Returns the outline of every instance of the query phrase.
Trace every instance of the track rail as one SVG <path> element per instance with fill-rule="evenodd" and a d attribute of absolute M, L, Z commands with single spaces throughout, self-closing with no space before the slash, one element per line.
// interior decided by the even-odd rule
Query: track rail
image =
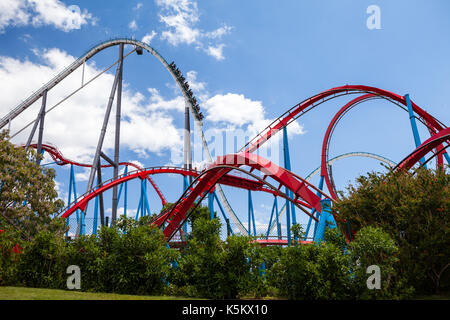
<path fill-rule="evenodd" d="M 194 122 L 200 134 L 205 153 L 209 162 L 213 161 L 203 132 L 202 115 L 197 105 L 194 104 L 192 93 L 184 81 L 184 79 L 177 69 L 173 68 L 172 63 L 169 64 L 159 53 L 157 50 L 147 44 L 135 39 L 121 38 L 108 40 L 94 46 L 60 73 L 28 97 L 28 98 L 13 109 L 6 115 L 0 119 L 0 129 L 6 125 L 29 107 L 47 92 L 54 87 L 79 67 L 85 63 L 99 52 L 110 47 L 118 45 L 131 45 L 145 50 L 157 58 L 171 75 L 182 93 L 186 103 L 189 107 L 190 112 L 193 114 Z M 219 184 L 217 190 L 218 195 L 231 219 L 241 232 L 246 232 L 245 228 L 231 207 Z"/>

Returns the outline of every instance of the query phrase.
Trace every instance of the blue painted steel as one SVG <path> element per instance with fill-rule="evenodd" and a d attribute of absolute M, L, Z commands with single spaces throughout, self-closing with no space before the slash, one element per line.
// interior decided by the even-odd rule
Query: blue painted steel
<path fill-rule="evenodd" d="M 80 216 L 81 222 L 80 231 L 80 235 L 85 235 L 85 213 L 83 212 L 81 212 Z"/>
<path fill-rule="evenodd" d="M 277 198 L 275 195 L 274 200 L 274 202 L 272 207 L 270 219 L 268 228 L 266 236 L 266 239 L 268 239 L 271 227 L 272 227 L 272 220 L 274 213 L 276 218 L 276 221 L 273 222 L 276 223 L 277 231 L 277 235 L 280 240 L 281 238 L 281 232 L 279 222 L 278 211 Z"/>
<path fill-rule="evenodd" d="M 76 184 L 73 164 L 71 164 L 70 171 L 69 185 L 68 204 L 70 204 L 72 200 L 72 194 L 74 202 L 77 199 Z M 79 210 L 76 211 L 76 215 L 77 225 L 79 222 Z M 69 226 L 70 221 L 68 216 L 68 218 L 66 220 L 66 225 Z M 66 236 L 68 236 L 68 230 L 66 233 Z"/>
<path fill-rule="evenodd" d="M 183 176 L 183 192 L 187 190 L 186 189 L 190 186 L 189 185 L 187 176 Z M 186 220 L 183 225 L 183 230 L 186 234 L 187 233 L 188 225 Z"/>
<path fill-rule="evenodd" d="M 127 182 L 125 182 L 125 186 L 124 189 L 125 187 L 124 196 L 124 216 L 127 217 L 127 206 L 128 196 L 127 198 L 128 193 L 128 189 Z M 125 175 L 128 175 L 128 166 L 126 166 L 125 171 Z"/>
<path fill-rule="evenodd" d="M 143 202 L 139 201 L 138 207 L 135 218 L 135 221 L 138 221 L 139 217 L 139 215 L 141 208 L 142 203 Z"/>
<path fill-rule="evenodd" d="M 287 230 L 288 246 L 291 242 L 291 214 L 292 216 L 292 225 L 296 224 L 296 218 L 295 207 L 293 203 L 286 199 L 286 216 Z M 284 161 L 284 165 L 285 169 L 291 171 L 290 159 L 288 139 L 287 130 L 286 125 L 283 129 L 283 145 Z M 293 199 L 293 192 L 286 187 L 286 193 L 289 198 Z"/>
<path fill-rule="evenodd" d="M 278 239 L 281 239 L 282 236 L 280 227 L 279 218 L 278 206 L 277 202 L 277 198 L 276 196 L 274 201 L 275 203 L 275 212 L 277 227 L 277 231 Z"/>
<path fill-rule="evenodd" d="M 314 236 L 314 241 L 317 242 L 323 240 L 324 233 L 327 226 L 330 228 L 336 228 L 336 224 L 333 216 L 331 210 L 331 200 L 327 199 L 323 199 L 325 200 L 321 200 L 321 208 L 322 208 L 319 220 L 317 231 Z"/>
<path fill-rule="evenodd" d="M 252 191 L 248 190 L 248 234 L 250 237 L 251 233 L 251 224 L 253 221 L 253 231 L 255 237 L 256 235 L 256 229 L 254 215 L 253 204 L 252 199 L 251 192 Z"/>
<path fill-rule="evenodd" d="M 150 206 L 149 207 L 149 202 L 147 194 L 147 180 L 143 180 L 144 195 L 145 207 L 144 216 L 147 215 L 151 215 Z"/>
<path fill-rule="evenodd" d="M 259 269 L 259 276 L 261 277 L 265 276 L 266 272 L 265 262 L 263 261 L 260 268 Z"/>
<path fill-rule="evenodd" d="M 210 213 L 210 220 L 214 219 L 215 214 L 214 213 L 214 196 L 213 192 L 210 192 L 208 196 L 208 206 Z"/>
<path fill-rule="evenodd" d="M 215 191 L 213 192 L 214 198 L 215 198 L 221 212 L 223 217 L 227 224 L 227 228 L 229 228 L 231 234 L 234 234 L 232 229 L 230 225 L 229 227 L 229 220 L 219 200 L 217 196 Z"/>
<path fill-rule="evenodd" d="M 122 191 L 124 188 L 125 185 L 124 207 L 124 215 L 126 218 L 126 208 L 127 186 L 127 182 L 120 184 L 118 195 L 117 202 L 117 207 L 118 209 L 120 200 L 122 192 Z M 124 176 L 127 176 L 128 172 L 128 166 L 125 167 Z"/>
<path fill-rule="evenodd" d="M 404 97 L 406 101 L 412 130 L 416 147 L 416 148 L 420 146 L 421 144 L 420 136 L 418 130 L 415 118 L 414 113 L 409 95 L 410 94 L 406 94 Z M 423 158 L 419 161 L 423 164 L 425 163 L 425 159 Z M 426 165 L 423 166 L 426 168 Z"/>
<path fill-rule="evenodd" d="M 97 234 L 98 218 L 98 210 L 99 202 L 98 197 L 95 197 L 94 212 L 93 230 L 93 234 L 95 235 Z"/>
<path fill-rule="evenodd" d="M 308 222 L 305 234 L 304 240 L 306 241 L 309 233 L 310 227 L 312 221 L 312 217 L 310 217 Z M 321 175 L 320 178 L 318 188 L 319 190 L 323 191 L 324 180 L 324 176 Z M 320 192 L 316 192 L 317 196 L 319 196 L 320 200 L 322 198 L 322 194 Z M 314 216 L 316 211 L 314 208 L 311 211 L 311 216 Z M 316 225 L 317 227 L 317 222 L 315 225 L 313 237 L 314 238 L 315 233 L 317 230 Z"/>
<path fill-rule="evenodd" d="M 444 152 L 444 157 L 445 157 L 448 164 L 450 165 L 450 157 L 447 152 Z"/>
<path fill-rule="evenodd" d="M 120 200 L 124 185 L 124 183 L 123 183 L 119 186 L 117 199 L 116 206 L 119 207 L 119 204 Z"/>

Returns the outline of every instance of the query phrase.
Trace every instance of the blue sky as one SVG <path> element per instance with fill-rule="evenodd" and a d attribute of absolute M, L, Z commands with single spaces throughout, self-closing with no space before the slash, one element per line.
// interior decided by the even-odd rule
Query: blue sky
<path fill-rule="evenodd" d="M 241 129 L 256 132 L 296 103 L 324 90 L 346 84 L 362 84 L 382 88 L 402 95 L 409 93 L 413 101 L 444 123 L 448 125 L 450 105 L 447 97 L 450 86 L 450 1 L 415 1 L 347 0 L 339 1 L 259 0 L 237 1 L 233 0 L 67 1 L 0 0 L 0 112 L 2 116 L 88 49 L 105 40 L 117 37 L 129 37 L 147 41 L 168 61 L 174 61 L 188 79 L 205 115 L 204 129 L 221 131 Z M 121 149 L 121 160 L 135 160 L 147 167 L 171 163 L 171 153 L 182 147 L 182 137 L 178 131 L 183 125 L 183 103 L 172 79 L 153 56 L 145 55 L 126 58 L 124 69 L 124 107 L 126 114 Z M 359 106 L 348 113 L 335 129 L 329 156 L 355 151 L 373 152 L 398 162 L 415 147 L 407 114 L 386 102 L 376 100 Z M 44 140 L 55 144 L 66 156 L 88 162 L 93 154 L 113 76 L 111 70 L 99 83 L 63 105 L 46 122 Z M 336 111 L 350 99 L 346 97 L 333 100 L 310 112 L 289 129 L 292 170 L 304 177 L 320 164 L 320 150 L 325 129 Z M 342 189 L 359 175 L 382 168 L 375 159 L 352 158 L 341 161 L 332 166 L 337 188 Z M 93 75 L 109 65 L 117 58 L 117 47 L 104 51 L 88 63 L 86 74 Z M 181 179 L 174 177 L 155 177 L 169 200 L 175 201 L 182 188 Z M 260 224 L 267 223 L 272 198 L 266 195 L 255 195 L 255 215 Z M 226 193 L 242 221 L 247 221 L 247 203 L 241 192 L 225 188 Z M 75 75 L 48 97 L 50 106 L 75 89 L 81 80 L 79 75 Z M 370 15 L 365 10 L 371 5 L 378 5 L 381 13 L 381 29 L 369 30 L 365 24 Z M 56 168 L 61 197 L 67 197 L 68 168 Z M 12 123 L 12 129 L 18 129 L 36 116 L 39 103 Z M 79 192 L 84 192 L 86 171 L 78 170 Z M 154 192 L 150 192 L 151 211 L 159 211 L 160 206 Z M 27 132 L 16 137 L 15 143 L 25 142 Z M 111 142 L 107 139 L 105 150 L 112 156 Z M 428 137 L 427 132 L 420 126 L 422 141 Z M 73 14 L 74 5 L 81 9 Z"/>

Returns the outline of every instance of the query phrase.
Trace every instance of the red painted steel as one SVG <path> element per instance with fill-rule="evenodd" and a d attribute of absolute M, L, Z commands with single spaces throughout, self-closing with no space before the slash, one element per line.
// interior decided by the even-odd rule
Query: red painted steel
<path fill-rule="evenodd" d="M 391 99 L 406 106 L 407 105 L 404 97 L 386 90 L 368 86 L 360 85 L 346 85 L 339 87 L 333 88 L 318 94 L 295 106 L 275 121 L 254 139 L 252 139 L 257 141 L 252 142 L 245 148 L 244 152 L 252 152 L 256 150 L 277 132 L 287 125 L 299 115 L 300 113 L 309 111 L 315 104 L 325 99 L 331 99 L 333 95 L 337 96 L 340 95 L 354 93 L 366 93 Z M 426 122 L 429 129 L 435 132 L 441 131 L 443 127 L 436 119 L 411 101 L 413 111 Z"/>
<path fill-rule="evenodd" d="M 216 161 L 210 165 L 206 173 L 200 178 L 195 186 L 171 211 L 165 218 L 156 222 L 160 224 L 168 220 L 168 224 L 163 231 L 166 238 L 170 239 L 187 218 L 186 214 L 195 204 L 196 199 L 209 190 L 217 183 L 221 177 L 229 173 L 234 169 L 221 167 L 223 165 L 236 167 L 247 166 L 262 173 L 267 177 L 270 177 L 293 192 L 296 199 L 301 198 L 320 213 L 321 211 L 321 205 L 320 198 L 312 191 L 308 188 L 317 189 L 305 180 L 300 178 L 289 171 L 255 154 L 249 153 L 240 153 L 217 157 Z M 317 218 L 313 217 L 312 218 L 317 221 Z"/>
<path fill-rule="evenodd" d="M 42 144 L 42 149 L 49 153 L 51 157 L 57 164 L 61 166 L 69 164 L 80 167 L 92 167 L 92 164 L 87 164 L 81 163 L 65 158 L 61 152 L 54 146 L 47 144 Z M 163 194 L 160 189 L 155 182 L 151 177 L 145 178 L 150 182 L 153 187 L 161 200 L 162 206 L 164 206 L 167 202 Z M 134 168 L 138 170 L 142 170 L 143 168 L 131 162 L 120 162 L 119 165 L 122 166 L 129 166 Z M 100 166 L 103 168 L 108 168 L 113 166 L 110 164 L 105 164 Z M 37 148 L 37 144 L 30 144 L 30 147 Z"/>
<path fill-rule="evenodd" d="M 327 129 L 324 137 L 322 146 L 321 163 L 321 174 L 324 178 L 330 195 L 336 200 L 337 196 L 332 185 L 331 180 L 330 173 L 328 169 L 328 154 L 330 139 L 332 133 L 335 127 L 338 122 L 346 112 L 352 108 L 357 104 L 362 102 L 373 98 L 378 96 L 372 94 L 367 94 L 358 97 L 354 99 L 341 108 L 335 115 L 331 121 Z"/>
<path fill-rule="evenodd" d="M 398 169 L 403 170 L 409 170 L 413 166 L 420 161 L 420 159 L 443 143 L 450 143 L 450 128 L 446 128 L 437 133 L 425 141 L 409 155 L 400 162 L 397 166 Z M 438 149 L 438 151 L 444 149 Z"/>
<path fill-rule="evenodd" d="M 118 179 L 105 182 L 105 184 L 83 196 L 75 203 L 65 210 L 61 217 L 66 218 L 79 209 L 83 211 L 86 207 L 87 203 L 99 195 L 115 186 L 128 181 L 139 178 L 140 179 L 144 179 L 150 175 L 159 174 L 164 174 L 171 173 L 186 176 L 198 177 L 199 172 L 182 168 L 172 167 L 160 167 L 156 168 L 146 169 L 128 173 L 128 175 L 119 177 Z M 276 196 L 276 192 L 271 189 L 264 187 L 262 182 L 231 175 L 226 175 L 221 177 L 219 183 L 222 184 L 234 187 L 270 193 Z M 297 200 L 296 202 L 300 205 L 312 208 L 309 204 L 303 201 Z"/>

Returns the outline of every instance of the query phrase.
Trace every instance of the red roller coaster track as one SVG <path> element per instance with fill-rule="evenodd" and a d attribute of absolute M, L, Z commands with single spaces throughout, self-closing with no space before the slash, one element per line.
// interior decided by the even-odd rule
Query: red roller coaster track
<path fill-rule="evenodd" d="M 280 130 L 302 115 L 324 102 L 337 97 L 350 94 L 362 93 L 371 94 L 383 98 L 395 101 L 405 106 L 407 105 L 405 98 L 389 91 L 373 87 L 360 85 L 346 85 L 327 90 L 312 97 L 307 99 L 291 108 L 280 117 L 273 122 L 246 145 L 244 152 L 252 152 L 256 150 Z M 444 128 L 439 122 L 439 121 L 411 101 L 413 110 L 419 117 L 425 121 L 427 126 L 432 134 L 438 132 Z"/>
<path fill-rule="evenodd" d="M 68 217 L 78 209 L 84 210 L 88 202 L 107 190 L 122 183 L 135 179 L 148 179 L 152 184 L 161 199 L 163 206 L 166 202 L 164 196 L 150 176 L 156 174 L 172 173 L 195 177 L 194 181 L 173 207 L 167 210 L 156 219 L 154 223 L 160 226 L 167 224 L 163 232 L 169 241 L 187 218 L 190 210 L 218 183 L 244 189 L 267 192 L 276 195 L 280 195 L 280 189 L 285 186 L 294 193 L 294 204 L 321 212 L 320 197 L 316 195 L 317 191 L 329 199 L 337 199 L 326 164 L 331 135 L 336 125 L 346 112 L 360 103 L 375 98 L 381 98 L 386 99 L 398 105 L 407 106 L 405 98 L 391 92 L 373 87 L 356 85 L 348 85 L 328 90 L 312 97 L 293 107 L 270 125 L 246 145 L 244 152 L 220 157 L 203 172 L 172 167 L 163 167 L 143 169 L 130 162 L 123 162 L 119 165 L 130 165 L 138 170 L 109 181 L 105 182 L 79 198 L 64 211 L 62 217 Z M 321 172 L 325 179 L 331 197 L 325 194 L 302 178 L 287 170 L 253 153 L 257 149 L 277 132 L 313 108 L 324 102 L 339 96 L 359 93 L 365 93 L 343 106 L 334 116 L 328 127 L 323 140 L 321 162 Z M 447 148 L 442 145 L 449 142 L 450 133 L 448 129 L 432 116 L 412 102 L 412 108 L 422 122 L 426 125 L 432 136 L 406 158 L 399 163 L 398 168 L 409 170 L 426 154 L 436 148 L 438 157 L 438 163 L 442 165 L 442 152 Z M 84 167 L 90 167 L 91 165 L 79 163 L 65 158 L 55 147 L 48 145 L 43 145 L 44 150 L 50 153 L 51 157 L 60 165 L 69 164 Z M 228 174 L 233 170 L 237 169 L 243 166 L 250 167 L 249 175 L 254 170 L 261 172 L 264 176 L 261 181 L 243 178 Z M 265 186 L 267 176 L 279 183 L 277 190 L 272 189 Z M 102 167 L 109 167 L 112 165 L 102 165 Z M 317 221 L 316 217 L 310 215 L 313 219 Z"/>

